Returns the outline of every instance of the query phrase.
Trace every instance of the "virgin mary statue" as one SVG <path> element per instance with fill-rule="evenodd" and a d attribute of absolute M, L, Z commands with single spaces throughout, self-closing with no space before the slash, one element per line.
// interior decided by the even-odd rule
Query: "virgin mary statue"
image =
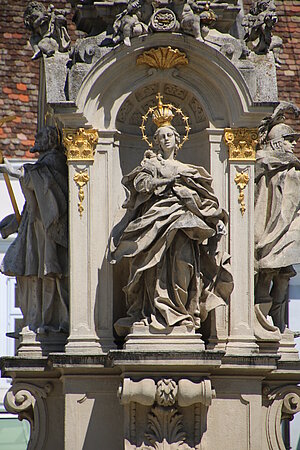
<path fill-rule="evenodd" d="M 114 264 L 126 257 L 129 264 L 129 277 L 127 285 L 123 288 L 126 298 L 127 316 L 118 320 L 114 325 L 118 335 L 126 335 L 134 323 L 142 323 L 157 330 L 164 330 L 181 325 L 194 329 L 199 329 L 202 321 L 206 319 L 209 311 L 221 305 L 228 299 L 233 287 L 232 278 L 229 270 L 229 255 L 223 253 L 219 250 L 220 240 L 225 233 L 227 214 L 220 206 L 211 186 L 212 178 L 204 168 L 182 163 L 176 159 L 177 152 L 187 139 L 187 135 L 181 140 L 180 135 L 171 124 L 174 115 L 172 109 L 181 114 L 189 132 L 188 118 L 172 105 L 164 105 L 159 93 L 157 106 L 149 109 L 152 114 L 152 119 L 157 126 L 153 139 L 157 151 L 147 150 L 140 165 L 122 179 L 127 193 L 127 198 L 123 206 L 127 210 L 122 222 L 114 228 L 110 242 L 109 261 Z M 142 129 L 144 139 L 152 146 L 144 132 L 145 128 L 143 124 Z"/>

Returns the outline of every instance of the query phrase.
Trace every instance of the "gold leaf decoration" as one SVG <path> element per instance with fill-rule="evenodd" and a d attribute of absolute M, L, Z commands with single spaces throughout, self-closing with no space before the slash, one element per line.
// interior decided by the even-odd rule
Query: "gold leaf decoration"
<path fill-rule="evenodd" d="M 82 171 L 78 172 L 74 175 L 73 179 L 78 186 L 79 190 L 78 195 L 79 202 L 78 203 L 78 211 L 81 217 L 84 210 L 83 206 L 82 205 L 85 196 L 83 187 L 87 184 L 90 178 L 89 177 L 87 170 Z"/>
<path fill-rule="evenodd" d="M 231 128 L 225 128 L 224 140 L 228 147 L 229 151 L 229 160 L 240 160 L 238 161 L 247 160 L 251 160 L 255 161 L 256 153 L 256 146 L 258 142 L 258 129 L 239 128 L 235 129 Z"/>
<path fill-rule="evenodd" d="M 94 156 L 95 148 L 98 141 L 98 132 L 94 129 L 89 129 L 79 128 L 77 129 L 63 129 L 63 143 L 68 151 L 66 153 L 68 161 L 72 160 L 75 161 L 94 161 Z"/>
<path fill-rule="evenodd" d="M 137 65 L 145 64 L 151 67 L 161 69 L 169 69 L 175 67 L 179 65 L 188 65 L 188 60 L 185 53 L 182 52 L 178 49 L 173 49 L 169 46 L 167 47 L 162 47 L 156 48 L 158 49 L 153 48 L 148 51 L 144 51 L 141 55 L 137 57 L 137 62 L 136 60 Z"/>
<path fill-rule="evenodd" d="M 239 202 L 241 206 L 240 207 L 241 213 L 243 216 L 246 210 L 244 189 L 246 188 L 246 187 L 250 179 L 248 173 L 243 171 L 244 172 L 237 172 L 237 173 L 234 180 L 237 185 L 239 192 L 238 202 Z"/>

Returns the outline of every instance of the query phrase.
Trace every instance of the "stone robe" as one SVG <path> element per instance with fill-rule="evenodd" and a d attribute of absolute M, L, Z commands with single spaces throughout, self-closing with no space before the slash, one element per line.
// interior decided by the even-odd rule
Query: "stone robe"
<path fill-rule="evenodd" d="M 255 248 L 256 270 L 267 269 L 280 269 L 291 265 L 300 263 L 300 162 L 296 156 L 292 153 L 267 150 L 261 150 L 257 152 L 256 173 L 255 214 Z M 291 268 L 291 274 L 295 273 Z"/>
<path fill-rule="evenodd" d="M 65 157 L 61 151 L 52 150 L 51 152 L 43 153 L 35 164 L 24 164 L 24 175 L 20 179 L 21 187 L 26 200 L 18 230 L 18 236 L 9 248 L 1 264 L 1 273 L 17 277 L 17 294 L 24 318 L 24 324 L 35 332 L 38 328 L 68 331 L 68 285 L 67 281 L 68 271 L 68 177 Z"/>
<path fill-rule="evenodd" d="M 126 334 L 133 323 L 145 320 L 155 328 L 160 329 L 182 324 L 190 325 L 197 329 L 210 310 L 222 304 L 229 296 L 233 287 L 231 274 L 226 268 L 229 264 L 229 256 L 223 254 L 217 249 L 216 226 L 220 220 L 227 222 L 226 212 L 220 208 L 211 186 L 212 178 L 203 168 L 166 160 L 159 156 L 144 158 L 141 165 L 123 178 L 122 182 L 128 192 L 128 198 L 123 206 L 128 210 L 122 221 L 113 229 L 109 258 L 113 263 L 125 258 L 129 259 L 130 273 L 128 283 L 124 290 L 126 297 L 128 317 L 120 319 L 115 326 L 118 334 Z M 153 188 L 152 179 L 164 179 L 169 165 L 177 175 L 176 182 Z"/>

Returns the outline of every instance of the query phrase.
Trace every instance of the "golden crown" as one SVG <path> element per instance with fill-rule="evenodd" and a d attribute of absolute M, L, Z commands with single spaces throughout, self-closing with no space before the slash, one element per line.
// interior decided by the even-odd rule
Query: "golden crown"
<path fill-rule="evenodd" d="M 158 105 L 156 106 L 152 116 L 152 120 L 158 128 L 161 127 L 166 126 L 170 126 L 172 121 L 174 117 L 174 115 L 171 109 L 172 105 L 165 104 L 161 103 L 163 98 L 159 92 L 157 96 L 156 96 L 156 97 L 158 101 Z"/>
<path fill-rule="evenodd" d="M 175 117 L 173 111 L 181 116 L 183 123 L 184 121 L 185 129 L 186 133 L 181 142 L 178 146 L 179 150 L 187 140 L 190 132 L 189 120 L 188 116 L 185 115 L 180 108 L 176 108 L 173 104 L 163 104 L 162 99 L 164 98 L 159 92 L 156 97 L 158 101 L 157 106 L 152 107 L 148 108 L 148 110 L 146 114 L 142 116 L 142 123 L 140 127 L 142 134 L 142 139 L 148 144 L 149 148 L 153 148 L 153 143 L 149 141 L 148 137 L 146 134 L 146 123 L 150 114 L 152 114 L 152 119 L 158 128 L 165 126 L 170 126 L 173 119 Z"/>

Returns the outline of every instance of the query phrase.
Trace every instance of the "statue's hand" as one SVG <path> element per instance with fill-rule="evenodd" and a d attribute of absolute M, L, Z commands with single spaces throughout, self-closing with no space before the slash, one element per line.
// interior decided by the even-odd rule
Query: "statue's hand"
<path fill-rule="evenodd" d="M 5 158 L 3 158 L 4 163 L 2 164 L 0 164 L 0 172 L 5 173 L 6 173 L 11 176 L 17 178 L 21 178 L 23 174 L 23 173 L 22 169 L 16 168 Z"/>
<path fill-rule="evenodd" d="M 161 186 L 170 185 L 168 184 L 173 184 L 176 180 L 180 178 L 180 175 L 174 175 L 176 176 L 169 177 L 165 177 L 160 179 L 156 178 L 155 177 L 152 181 L 152 186 L 155 188 Z"/>
<path fill-rule="evenodd" d="M 0 222 L 0 232 L 3 239 L 5 239 L 12 234 L 18 231 L 18 225 L 19 227 L 15 214 L 11 214 L 7 216 Z"/>
<path fill-rule="evenodd" d="M 224 223 L 222 222 L 224 221 L 219 220 L 219 222 L 217 224 L 216 228 L 217 236 L 220 238 L 225 235 L 227 234 L 226 228 Z"/>

